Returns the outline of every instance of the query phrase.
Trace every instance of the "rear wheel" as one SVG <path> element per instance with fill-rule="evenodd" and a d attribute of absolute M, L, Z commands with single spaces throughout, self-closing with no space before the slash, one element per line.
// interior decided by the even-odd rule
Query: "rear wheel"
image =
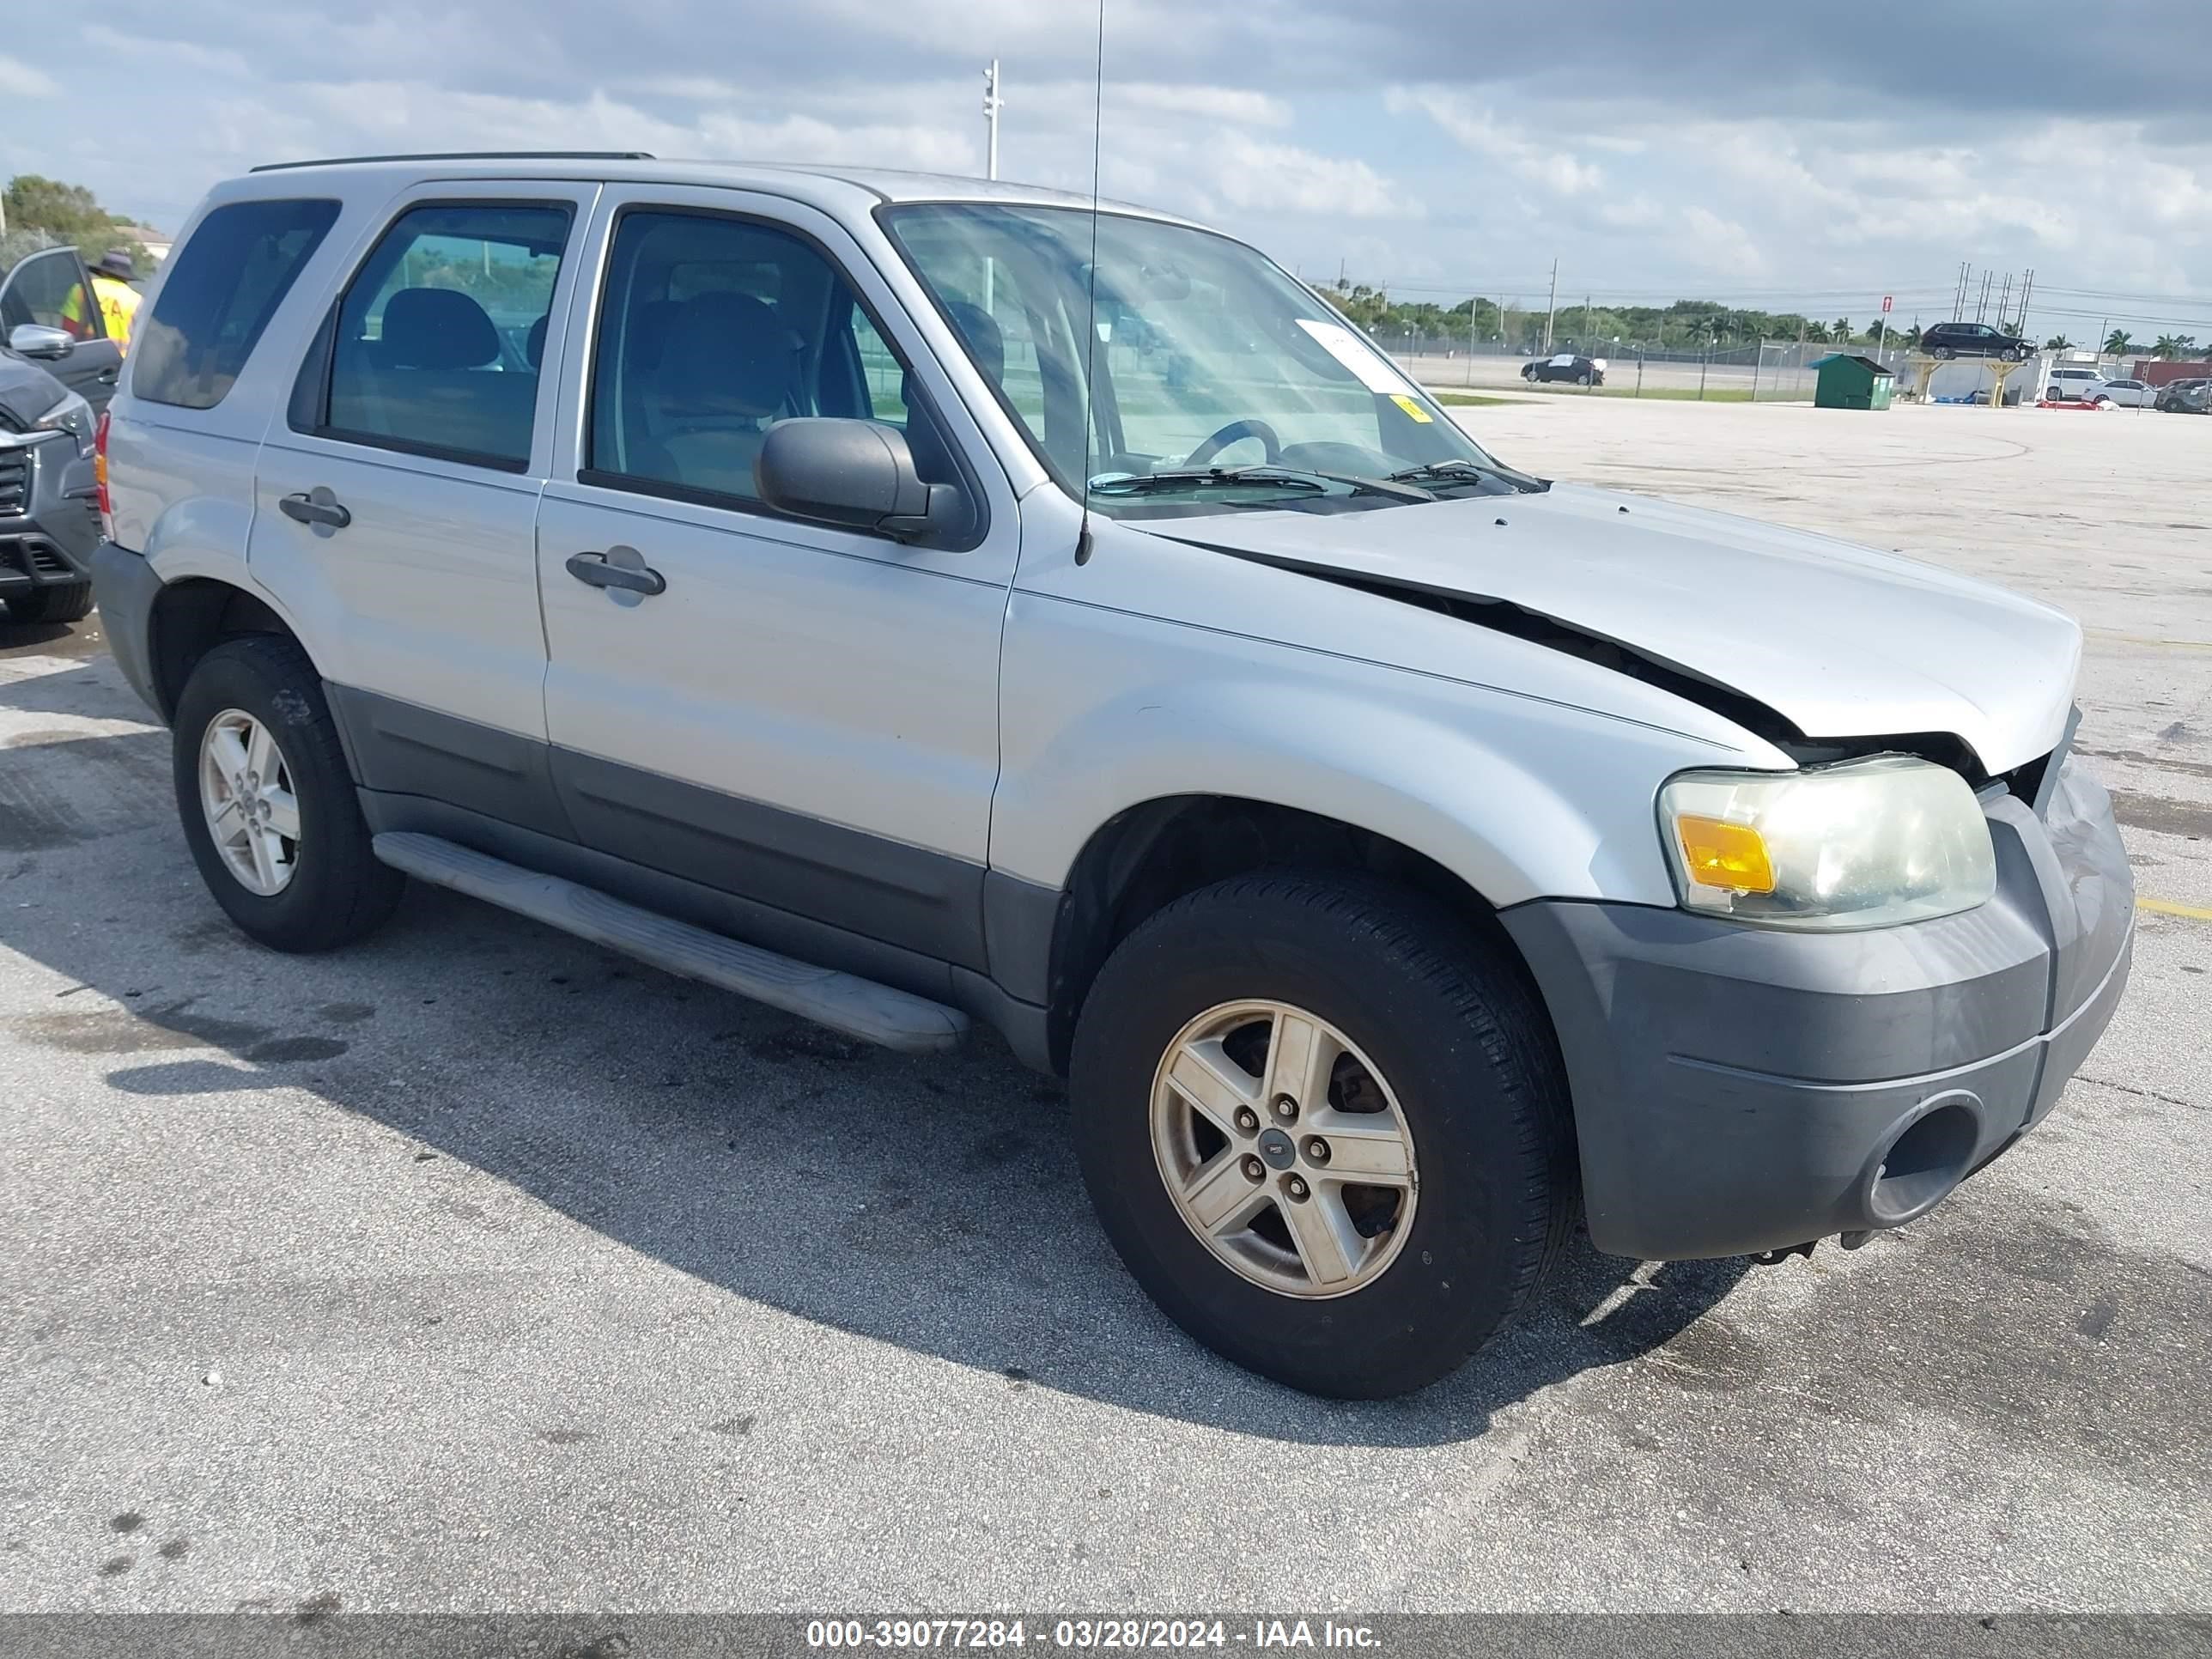
<path fill-rule="evenodd" d="M 1952 359 L 1955 355 L 1954 349 L 1945 346 L 1939 346 L 1934 349 L 1932 355 L 1938 360 L 1948 361 Z"/>
<path fill-rule="evenodd" d="M 258 635 L 227 641 L 200 659 L 179 698 L 173 736 L 173 776 L 182 828 L 196 863 L 213 896 L 243 932 L 271 948 L 299 953 L 331 949 L 364 935 L 388 917 L 404 888 L 404 877 L 377 861 L 319 676 L 300 647 L 285 637 Z"/>
<path fill-rule="evenodd" d="M 38 587 L 27 593 L 9 598 L 4 603 L 9 621 L 20 624 L 75 623 L 89 614 L 94 606 L 93 586 L 88 581 Z"/>
<path fill-rule="evenodd" d="M 1389 1397 L 1448 1376 L 1523 1304 L 1572 1221 L 1576 1187 L 1563 1074 L 1547 1020 L 1518 972 L 1470 933 L 1424 916 L 1403 894 L 1319 878 L 1255 876 L 1219 884 L 1167 907 L 1130 935 L 1103 969 L 1079 1019 L 1072 1070 L 1075 1149 L 1104 1228 L 1138 1281 L 1183 1329 L 1235 1363 L 1297 1388 L 1337 1397 Z"/>

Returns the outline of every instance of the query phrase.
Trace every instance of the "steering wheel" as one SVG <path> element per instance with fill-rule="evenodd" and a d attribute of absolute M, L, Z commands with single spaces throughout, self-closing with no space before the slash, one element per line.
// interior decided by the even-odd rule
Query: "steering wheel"
<path fill-rule="evenodd" d="M 1266 462 L 1271 465 L 1279 462 L 1282 447 L 1278 433 L 1268 424 L 1257 419 L 1241 419 L 1224 425 L 1203 441 L 1187 456 L 1181 465 L 1192 468 L 1205 466 L 1224 448 L 1246 438 L 1257 438 L 1264 447 Z"/>

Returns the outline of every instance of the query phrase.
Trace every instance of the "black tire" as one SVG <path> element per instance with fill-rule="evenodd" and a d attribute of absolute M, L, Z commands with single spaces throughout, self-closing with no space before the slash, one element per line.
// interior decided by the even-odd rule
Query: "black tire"
<path fill-rule="evenodd" d="M 1232 1362 L 1299 1389 L 1339 1398 L 1386 1398 L 1415 1390 L 1452 1373 L 1524 1304 L 1565 1243 L 1579 1208 L 1564 1068 L 1547 1017 L 1516 967 L 1461 926 L 1424 916 L 1420 902 L 1396 891 L 1322 878 L 1267 876 L 1232 878 L 1175 902 L 1141 924 L 1106 963 L 1081 1013 L 1070 1067 L 1074 1146 L 1100 1221 L 1134 1278 L 1182 1328 Z M 1413 1133 L 1419 1186 L 1407 1237 L 1376 1279 L 1330 1299 L 1288 1296 L 1255 1283 L 1220 1261 L 1182 1220 L 1152 1152 L 1151 1098 L 1157 1066 L 1186 1024 L 1212 1007 L 1249 997 L 1286 1001 L 1335 1024 L 1388 1079 Z"/>
<path fill-rule="evenodd" d="M 1932 356 L 1941 361 L 1949 361 L 1954 357 L 1955 352 L 1952 347 L 1939 346 L 1934 349 Z"/>
<path fill-rule="evenodd" d="M 1591 373 L 1585 371 L 1577 375 L 1577 383 L 1580 386 L 1586 388 L 1590 386 L 1593 383 Z"/>
<path fill-rule="evenodd" d="M 88 581 L 58 585 L 33 589 L 28 593 L 9 598 L 4 603 L 9 620 L 18 624 L 59 623 L 77 622 L 89 614 L 94 607 L 93 586 Z"/>
<path fill-rule="evenodd" d="M 276 635 L 259 635 L 230 640 L 211 649 L 195 666 L 179 699 L 173 732 L 173 775 L 180 820 L 191 855 L 213 896 L 243 933 L 274 950 L 303 953 L 332 950 L 368 934 L 389 917 L 404 888 L 404 877 L 375 860 L 337 729 L 313 665 L 296 642 Z M 269 728 L 289 767 L 301 819 L 296 866 L 289 884 L 273 896 L 253 893 L 233 875 L 216 849 L 200 801 L 198 751 L 209 724 L 227 709 L 240 709 Z"/>

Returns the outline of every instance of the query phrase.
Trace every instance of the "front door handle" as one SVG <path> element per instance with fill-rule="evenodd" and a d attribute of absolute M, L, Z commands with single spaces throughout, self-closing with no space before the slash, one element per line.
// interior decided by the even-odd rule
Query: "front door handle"
<path fill-rule="evenodd" d="M 603 552 L 588 550 L 571 555 L 565 562 L 568 574 L 588 585 L 653 597 L 665 592 L 666 581 L 660 573 L 645 565 L 641 556 L 634 549 L 617 544 Z"/>
<path fill-rule="evenodd" d="M 277 504 L 284 515 L 303 524 L 335 530 L 345 528 L 352 522 L 349 510 L 337 501 L 329 487 L 319 485 L 308 491 L 293 493 L 282 497 Z"/>

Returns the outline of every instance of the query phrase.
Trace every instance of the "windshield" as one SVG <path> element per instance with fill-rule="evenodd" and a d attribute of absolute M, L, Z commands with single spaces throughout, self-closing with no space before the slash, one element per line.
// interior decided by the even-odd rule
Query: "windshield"
<path fill-rule="evenodd" d="M 1224 512 L 1258 507 L 1344 511 L 1419 502 L 1443 492 L 1533 488 L 1490 459 L 1436 403 L 1305 288 L 1249 247 L 1212 233 L 1148 219 L 1074 209 L 938 203 L 884 209 L 890 234 L 1050 473 L 1094 510 L 1129 518 Z M 1416 473 L 1420 488 L 1365 489 L 1361 482 Z M 1084 337 L 1095 325 L 1097 349 L 1086 351 Z M 1091 291 L 1094 226 L 1097 281 Z"/>

